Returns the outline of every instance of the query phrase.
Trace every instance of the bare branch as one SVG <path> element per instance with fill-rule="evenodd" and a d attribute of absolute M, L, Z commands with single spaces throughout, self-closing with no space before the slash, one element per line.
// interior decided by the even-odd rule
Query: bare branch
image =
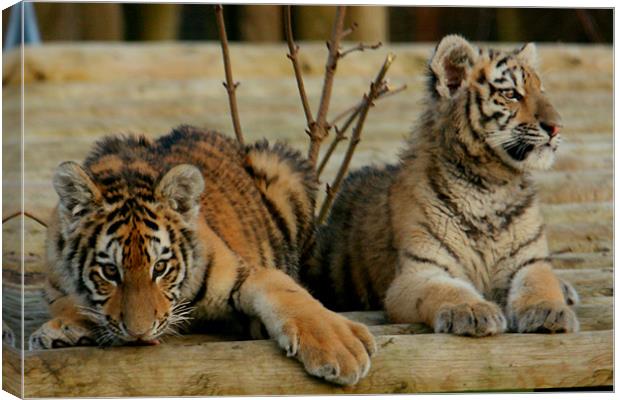
<path fill-rule="evenodd" d="M 387 72 L 396 56 L 390 52 L 386 58 L 382 67 L 373 82 L 371 83 L 368 95 L 364 95 L 363 105 L 360 110 L 356 125 L 353 129 L 352 136 L 346 153 L 342 163 L 334 180 L 327 188 L 326 197 L 321 207 L 317 221 L 317 225 L 321 225 L 327 216 L 329 210 L 337 192 L 346 174 L 356 147 L 360 140 L 361 134 L 369 109 L 380 93 L 387 85 L 384 79 Z"/>
<path fill-rule="evenodd" d="M 43 221 L 44 220 L 27 211 L 18 211 L 13 213 L 12 213 L 2 219 L 2 223 L 4 223 L 14 218 L 23 214 L 25 216 L 35 221 L 44 227 L 47 228 L 47 223 Z"/>
<path fill-rule="evenodd" d="M 353 111 L 340 129 L 335 124 L 336 135 L 330 144 L 330 145 L 323 157 L 321 161 L 317 170 L 317 179 L 321 175 L 324 169 L 336 148 L 338 144 L 342 141 L 346 139 L 345 133 L 349 128 L 352 123 L 359 114 L 364 104 L 364 100 L 356 105 Z"/>
<path fill-rule="evenodd" d="M 321 97 L 315 123 L 309 126 L 309 133 L 311 142 L 308 154 L 308 159 L 315 168 L 321 143 L 328 134 L 329 125 L 326 120 L 328 110 L 333 86 L 333 81 L 339 57 L 340 42 L 343 34 L 343 27 L 346 10 L 346 6 L 338 6 L 330 40 L 327 43 L 329 51 L 325 69 L 326 69 Z"/>
<path fill-rule="evenodd" d="M 289 52 L 287 56 L 291 61 L 293 66 L 298 88 L 308 127 L 313 126 L 314 125 L 314 121 L 307 97 L 302 75 L 297 56 L 299 48 L 299 46 L 294 43 L 291 21 L 291 7 L 289 4 L 286 8 L 284 16 L 285 20 L 285 31 Z"/>
<path fill-rule="evenodd" d="M 331 124 L 336 131 L 336 135 L 322 158 L 317 171 L 317 177 L 320 177 L 324 169 L 336 148 L 340 142 L 346 139 L 345 133 L 349 128 L 351 124 L 365 105 L 365 98 L 362 101 L 344 111 L 332 120 Z M 388 85 L 382 85 L 377 95 L 376 100 L 379 100 L 388 97 L 406 90 L 407 86 L 408 85 L 404 84 L 395 89 L 390 89 Z M 349 117 L 340 129 L 335 125 L 338 121 L 347 116 Z"/>
<path fill-rule="evenodd" d="M 382 46 L 382 42 L 378 41 L 380 42 L 378 42 L 374 44 L 369 44 L 359 43 L 358 45 L 344 51 L 340 53 L 340 58 L 344 58 L 346 55 L 356 51 L 358 51 L 362 52 L 367 49 L 372 49 L 372 50 L 380 48 Z"/>
<path fill-rule="evenodd" d="M 344 30 L 340 36 L 341 40 L 345 38 L 355 31 L 358 27 L 358 26 L 357 22 L 353 22 L 353 23 L 349 29 Z"/>
<path fill-rule="evenodd" d="M 239 82 L 234 82 L 229 55 L 229 50 L 223 14 L 223 9 L 222 5 L 215 5 L 215 13 L 222 50 L 225 72 L 226 80 L 223 84 L 227 91 L 228 95 L 231 115 L 233 126 L 237 140 L 242 145 L 244 145 L 244 141 L 239 118 L 236 97 L 236 88 L 239 86 Z"/>

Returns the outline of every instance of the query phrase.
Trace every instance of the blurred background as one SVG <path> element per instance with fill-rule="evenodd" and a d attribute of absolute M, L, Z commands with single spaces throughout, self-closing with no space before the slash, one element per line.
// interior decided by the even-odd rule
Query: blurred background
<path fill-rule="evenodd" d="M 457 32 L 472 40 L 479 41 L 594 43 L 611 43 L 613 39 L 613 9 L 606 9 L 427 7 L 354 6 L 349 8 L 347 15 L 348 23 L 359 22 L 359 28 L 347 39 L 352 40 L 395 42 L 435 42 L 445 34 Z M 41 41 L 86 41 L 217 40 L 212 4 L 64 3 L 35 2 L 34 7 Z M 279 5 L 226 5 L 224 9 L 229 41 L 274 42 L 283 40 L 282 14 L 284 7 Z M 294 6 L 293 11 L 294 32 L 296 40 L 324 40 L 328 37 L 335 6 Z M 10 9 L 3 10 L 3 26 L 5 38 Z"/>

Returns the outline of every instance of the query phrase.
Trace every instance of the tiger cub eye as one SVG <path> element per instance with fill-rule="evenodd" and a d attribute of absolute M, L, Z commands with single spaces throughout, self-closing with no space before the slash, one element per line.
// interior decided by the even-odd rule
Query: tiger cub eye
<path fill-rule="evenodd" d="M 154 265 L 153 272 L 154 277 L 160 276 L 161 275 L 165 272 L 166 268 L 166 262 L 164 261 L 159 261 Z"/>
<path fill-rule="evenodd" d="M 502 91 L 502 95 L 506 98 L 512 100 L 519 100 L 522 98 L 521 94 L 517 91 L 513 89 L 507 89 Z"/>
<path fill-rule="evenodd" d="M 119 275 L 119 273 L 118 269 L 115 265 L 111 264 L 106 264 L 102 267 L 102 271 L 106 279 L 114 281 L 118 279 Z"/>

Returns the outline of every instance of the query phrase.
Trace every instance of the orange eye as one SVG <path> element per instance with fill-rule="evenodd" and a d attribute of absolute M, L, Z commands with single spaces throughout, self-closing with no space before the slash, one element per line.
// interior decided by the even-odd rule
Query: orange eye
<path fill-rule="evenodd" d="M 502 90 L 501 93 L 505 98 L 512 100 L 520 100 L 522 99 L 522 95 L 517 91 L 513 89 L 504 89 L 506 90 Z"/>
<path fill-rule="evenodd" d="M 153 270 L 153 276 L 156 277 L 160 276 L 165 272 L 167 265 L 165 261 L 159 261 L 154 265 Z"/>
<path fill-rule="evenodd" d="M 115 265 L 111 264 L 107 264 L 103 265 L 102 270 L 104 277 L 109 280 L 114 281 L 118 280 L 119 276 L 119 272 L 117 267 Z"/>

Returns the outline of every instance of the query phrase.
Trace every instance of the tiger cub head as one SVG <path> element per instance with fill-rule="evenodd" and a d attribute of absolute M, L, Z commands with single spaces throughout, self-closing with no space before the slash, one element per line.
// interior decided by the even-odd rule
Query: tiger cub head
<path fill-rule="evenodd" d="M 134 341 L 153 341 L 159 336 L 175 329 L 187 316 L 187 293 L 197 290 L 195 266 L 199 263 L 201 255 L 197 249 L 193 227 L 199 211 L 199 199 L 204 187 L 203 177 L 195 166 L 178 164 L 161 177 L 145 163 L 137 161 L 138 168 L 101 168 L 101 173 L 93 172 L 94 168 L 86 169 L 73 162 L 65 162 L 59 166 L 52 181 L 60 199 L 58 208 L 59 228 L 56 259 L 65 271 L 65 278 L 72 282 L 72 292 L 80 300 L 82 313 L 95 322 L 97 339 L 101 345 Z M 111 161 L 108 165 L 121 165 Z"/>
<path fill-rule="evenodd" d="M 560 139 L 561 118 L 546 95 L 540 78 L 536 71 L 537 57 L 535 44 L 530 43 L 516 50 L 507 52 L 490 49 L 478 49 L 460 36 L 448 35 L 438 45 L 430 61 L 431 89 L 433 97 L 446 112 L 460 125 L 468 128 L 472 132 L 471 139 L 480 148 L 494 153 L 507 165 L 519 171 L 547 169 L 552 165 Z"/>

